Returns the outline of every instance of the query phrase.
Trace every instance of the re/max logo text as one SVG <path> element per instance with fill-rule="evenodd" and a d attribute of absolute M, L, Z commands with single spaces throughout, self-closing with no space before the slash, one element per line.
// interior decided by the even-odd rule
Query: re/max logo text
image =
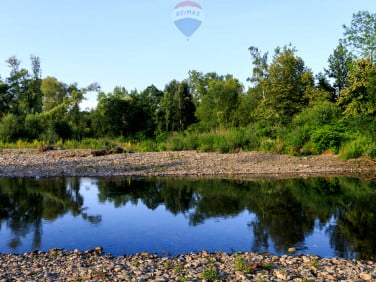
<path fill-rule="evenodd" d="M 200 17 L 200 13 L 202 12 L 193 10 L 186 9 L 184 10 L 182 10 L 176 11 L 176 15 L 177 17 L 188 16 L 193 16 Z"/>

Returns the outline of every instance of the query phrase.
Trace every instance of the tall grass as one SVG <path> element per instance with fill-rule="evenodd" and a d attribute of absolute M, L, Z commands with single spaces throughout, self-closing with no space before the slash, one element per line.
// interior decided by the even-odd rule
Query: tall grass
<path fill-rule="evenodd" d="M 173 151 L 180 150 L 196 150 L 206 152 L 210 152 L 229 153 L 242 150 L 255 150 L 259 148 L 260 140 L 249 129 L 235 128 L 233 129 L 223 130 L 200 133 L 184 133 L 176 134 L 167 139 L 164 144 L 164 149 Z"/>
<path fill-rule="evenodd" d="M 367 157 L 376 161 L 376 141 L 370 137 L 359 134 L 360 133 L 341 132 L 334 127 L 325 125 L 321 127 L 313 129 L 308 127 L 289 131 L 279 132 L 277 137 L 273 138 L 271 137 L 259 136 L 252 127 L 246 128 L 237 128 L 206 132 L 185 132 L 170 134 L 156 140 L 130 141 L 123 137 L 115 139 L 105 138 L 96 139 L 92 138 L 83 139 L 79 141 L 75 140 L 59 140 L 54 144 L 57 148 L 66 149 L 105 149 L 109 150 L 119 146 L 126 152 L 178 151 L 185 150 L 195 150 L 205 152 L 232 153 L 242 151 L 260 151 L 304 155 L 319 154 L 327 150 L 339 155 L 341 159 L 352 159 L 362 157 Z M 19 149 L 36 148 L 47 145 L 46 141 L 35 140 L 31 141 L 19 140 L 15 142 L 0 142 L 0 149 L 13 148 Z"/>
<path fill-rule="evenodd" d="M 363 136 L 359 136 L 355 138 L 342 145 L 339 151 L 339 157 L 345 159 L 353 159 L 361 157 L 368 157 L 374 160 L 376 160 L 376 144 L 375 140 L 372 140 L 371 138 Z"/>

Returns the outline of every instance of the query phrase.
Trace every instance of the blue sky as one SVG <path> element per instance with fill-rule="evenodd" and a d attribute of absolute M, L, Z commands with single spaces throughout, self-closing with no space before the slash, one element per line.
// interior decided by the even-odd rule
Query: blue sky
<path fill-rule="evenodd" d="M 142 90 L 152 83 L 161 89 L 173 79 L 181 80 L 187 78 L 189 70 L 197 70 L 204 73 L 214 71 L 220 74 L 232 74 L 242 82 L 246 88 L 250 85 L 246 80 L 252 73 L 251 58 L 248 51 L 248 46 L 255 46 L 272 54 L 275 47 L 292 43 L 309 68 L 316 74 L 327 67 L 327 60 L 343 34 L 343 24 L 350 25 L 353 13 L 363 10 L 376 13 L 376 0 L 248 0 L 200 0 L 204 13 L 203 23 L 188 42 L 172 22 L 172 8 L 181 1 L 173 0 L 1 0 L 0 33 L 0 74 L 3 79 L 8 76 L 9 70 L 4 60 L 14 55 L 21 60 L 23 67 L 30 68 L 30 54 L 39 56 L 42 64 L 42 77 L 53 76 L 66 83 L 77 82 L 82 88 L 93 82 L 98 82 L 106 93 L 116 86 L 123 86 L 128 90 L 136 89 Z M 89 95 L 87 105 L 93 105 L 96 95 Z"/>

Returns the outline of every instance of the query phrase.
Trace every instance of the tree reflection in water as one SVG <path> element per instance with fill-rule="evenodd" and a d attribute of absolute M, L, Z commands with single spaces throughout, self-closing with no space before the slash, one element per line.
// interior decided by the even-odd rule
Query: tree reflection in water
<path fill-rule="evenodd" d="M 32 179 L 16 179 L 2 178 L 0 181 L 0 230 L 5 221 L 6 226 L 12 231 L 12 237 L 7 245 L 12 249 L 17 249 L 21 244 L 21 240 L 26 237 L 29 233 L 33 233 L 32 248 L 36 249 L 40 247 L 42 234 L 42 220 L 53 221 L 59 217 L 69 212 L 74 216 L 82 216 L 83 219 L 95 224 L 101 222 L 101 215 L 90 215 L 86 213 L 83 204 L 83 199 L 79 192 L 80 190 L 80 179 L 76 178 L 66 179 L 44 179 L 39 181 Z"/>
<path fill-rule="evenodd" d="M 182 214 L 191 226 L 203 225 L 207 219 L 236 217 L 245 211 L 252 214 L 247 226 L 252 234 L 252 251 L 268 251 L 272 247 L 279 252 L 286 252 L 292 245 L 302 251 L 307 249 L 307 239 L 318 229 L 324 231 L 327 235 L 330 246 L 338 257 L 376 258 L 376 180 L 369 181 L 351 178 L 319 178 L 275 180 L 241 181 L 218 179 L 164 178 L 143 179 L 119 178 L 101 179 L 95 182 L 98 187 L 98 202 L 119 208 L 129 204 L 142 203 L 151 210 L 155 210 L 160 206 L 165 206 L 166 210 L 175 215 Z M 53 221 L 65 214 L 69 213 L 76 217 L 81 216 L 83 220 L 96 224 L 102 221 L 101 215 L 87 215 L 83 197 L 80 193 L 80 178 L 70 179 L 50 179 L 37 181 L 32 179 L 0 179 L 0 231 L 3 224 L 13 233 L 8 245 L 15 250 L 21 243 L 21 239 L 33 233 L 33 248 L 37 248 L 41 245 L 42 231 L 42 221 Z"/>
<path fill-rule="evenodd" d="M 376 186 L 376 180 L 368 181 L 350 178 L 326 178 L 318 177 L 305 179 L 300 178 L 284 180 L 240 181 L 217 179 L 142 179 L 120 178 L 99 182 L 99 197 L 101 202 L 113 202 L 116 207 L 140 201 L 151 209 L 156 209 L 159 205 L 163 205 L 173 214 L 183 213 L 193 226 L 204 223 L 207 218 L 223 218 L 236 216 L 245 210 L 256 215 L 256 219 L 247 223 L 253 234 L 252 251 L 267 251 L 271 243 L 277 251 L 286 252 L 292 245 L 303 251 L 307 248 L 305 241 L 314 231 L 316 223 L 320 229 L 324 228 L 329 237 L 330 246 L 339 257 L 350 257 L 356 255 L 360 258 L 371 258 L 376 256 Z"/>

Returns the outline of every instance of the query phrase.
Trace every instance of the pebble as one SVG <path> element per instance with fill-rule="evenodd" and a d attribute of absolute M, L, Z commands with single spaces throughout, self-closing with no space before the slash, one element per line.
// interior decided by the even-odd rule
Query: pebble
<path fill-rule="evenodd" d="M 0 282 L 4 281 L 134 281 L 138 282 L 145 281 L 211 281 L 215 279 L 222 281 L 376 281 L 376 275 L 375 263 L 371 261 L 364 261 L 348 259 L 324 258 L 309 255 L 285 256 L 280 257 L 267 253 L 234 253 L 230 255 L 226 253 L 210 253 L 206 251 L 170 257 L 160 257 L 155 254 L 144 253 L 126 256 L 113 257 L 104 253 L 102 248 L 97 248 L 81 252 L 77 250 L 71 251 L 54 249 L 47 252 L 36 252 L 21 254 L 0 254 Z M 239 269 L 238 260 L 243 262 L 243 267 Z M 316 267 L 311 267 L 314 260 Z M 210 277 L 207 276 L 210 269 Z"/>

